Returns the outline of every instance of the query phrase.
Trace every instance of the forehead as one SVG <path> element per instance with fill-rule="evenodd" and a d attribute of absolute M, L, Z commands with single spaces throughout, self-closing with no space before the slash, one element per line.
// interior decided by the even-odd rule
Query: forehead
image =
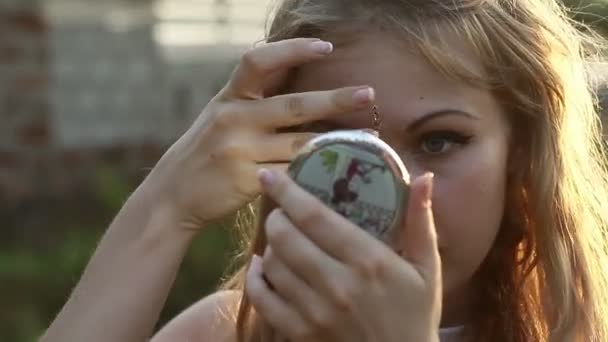
<path fill-rule="evenodd" d="M 376 89 L 376 103 L 379 107 L 383 117 L 399 125 L 407 125 L 408 121 L 414 120 L 425 113 L 448 109 L 464 111 L 474 114 L 486 111 L 491 107 L 498 107 L 488 91 L 472 87 L 448 77 L 442 73 L 412 48 L 395 38 L 385 35 L 376 35 L 370 34 L 344 46 L 338 45 L 330 56 L 323 60 L 302 66 L 294 77 L 291 89 L 296 92 L 333 89 L 346 86 L 369 85 Z M 454 44 L 450 57 L 456 58 L 469 69 L 481 73 L 481 67 L 472 56 L 468 56 L 465 47 Z M 354 121 L 356 126 L 367 126 L 368 113 L 347 113 L 350 124 Z M 343 116 L 339 121 L 347 119 Z"/>

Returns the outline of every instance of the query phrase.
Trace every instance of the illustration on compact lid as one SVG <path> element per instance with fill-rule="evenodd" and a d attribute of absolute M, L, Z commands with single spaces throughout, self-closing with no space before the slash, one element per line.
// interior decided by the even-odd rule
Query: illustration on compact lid
<path fill-rule="evenodd" d="M 408 197 L 410 180 L 408 171 L 396 152 L 386 143 L 374 135 L 362 130 L 341 130 L 322 134 L 308 142 L 299 152 L 288 168 L 288 172 L 295 182 L 319 199 L 325 204 L 383 242 L 390 244 L 395 240 L 398 229 L 394 229 L 402 222 Z"/>

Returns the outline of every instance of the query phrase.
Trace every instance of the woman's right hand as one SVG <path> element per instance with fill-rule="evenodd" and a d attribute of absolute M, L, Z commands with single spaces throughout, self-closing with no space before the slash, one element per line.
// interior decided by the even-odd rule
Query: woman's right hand
<path fill-rule="evenodd" d="M 322 59 L 332 52 L 332 44 L 316 39 L 297 38 L 262 45 L 245 53 L 226 86 L 213 98 L 188 130 L 164 155 L 152 171 L 144 184 L 152 188 L 155 198 L 162 207 L 170 210 L 180 229 L 199 230 L 209 222 L 232 212 L 255 198 L 261 191 L 256 175 L 258 168 L 285 169 L 299 148 L 315 134 L 311 132 L 276 132 L 280 129 L 326 118 L 343 113 L 369 107 L 374 98 L 374 90 L 366 86 L 342 88 L 333 90 L 281 95 L 268 97 L 269 91 L 283 82 L 289 69 L 304 63 Z"/>

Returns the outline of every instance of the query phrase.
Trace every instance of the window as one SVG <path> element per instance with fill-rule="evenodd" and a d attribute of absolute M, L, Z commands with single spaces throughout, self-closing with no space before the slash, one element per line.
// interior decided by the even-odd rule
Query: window
<path fill-rule="evenodd" d="M 155 30 L 155 38 L 161 45 L 178 46 L 209 45 L 223 44 L 232 45 L 249 45 L 264 38 L 264 22 L 267 15 L 270 1 L 268 0 L 159 0 L 155 3 L 154 12 L 158 21 Z"/>

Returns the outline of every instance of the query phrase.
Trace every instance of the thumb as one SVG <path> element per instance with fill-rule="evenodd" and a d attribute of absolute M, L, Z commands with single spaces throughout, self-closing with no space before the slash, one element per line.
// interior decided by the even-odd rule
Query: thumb
<path fill-rule="evenodd" d="M 440 281 L 440 261 L 437 243 L 437 235 L 434 222 L 432 210 L 432 204 L 433 174 L 429 172 L 415 179 L 411 184 L 405 225 L 402 230 L 401 237 L 401 245 L 403 249 L 405 258 L 416 268 L 425 281 L 429 281 L 436 282 Z"/>

